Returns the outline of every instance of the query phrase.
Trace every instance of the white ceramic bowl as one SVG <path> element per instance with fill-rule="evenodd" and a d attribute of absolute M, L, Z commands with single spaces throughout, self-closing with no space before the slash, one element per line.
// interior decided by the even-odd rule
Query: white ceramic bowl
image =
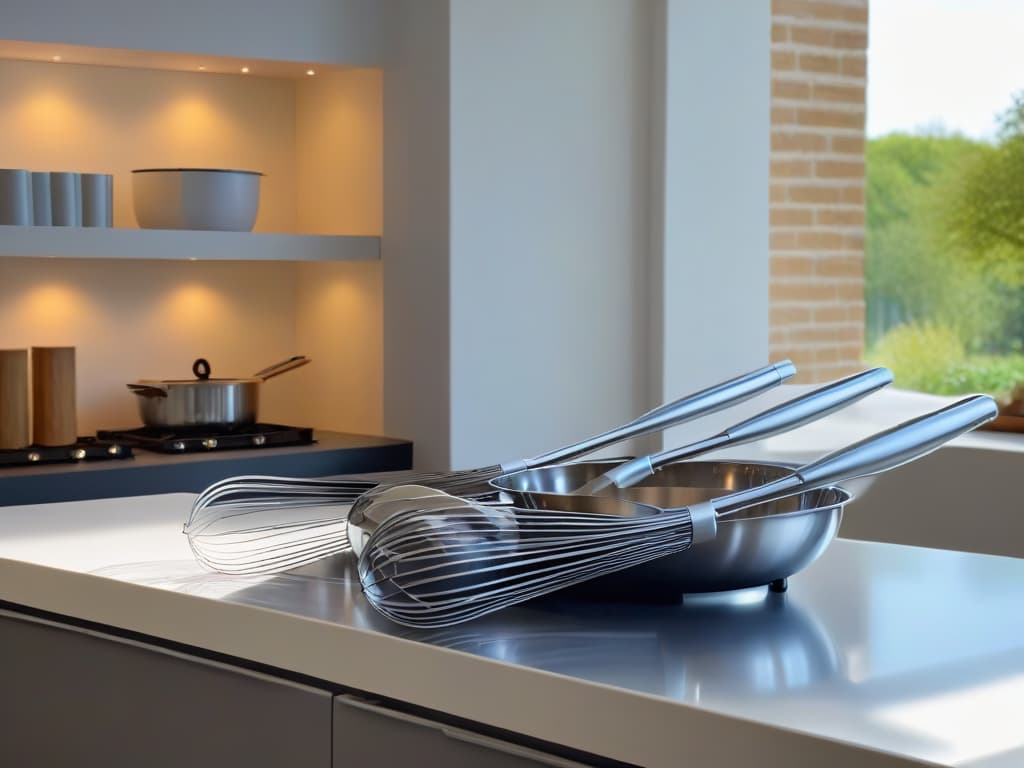
<path fill-rule="evenodd" d="M 180 229 L 236 231 L 252 231 L 258 211 L 261 172 L 236 170 L 176 168 L 172 169 L 141 169 L 132 171 L 132 187 L 134 211 L 139 227 L 146 229 Z"/>

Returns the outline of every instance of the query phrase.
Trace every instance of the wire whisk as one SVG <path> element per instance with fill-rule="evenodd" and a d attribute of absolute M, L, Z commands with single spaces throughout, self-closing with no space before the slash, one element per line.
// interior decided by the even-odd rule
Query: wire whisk
<path fill-rule="evenodd" d="M 999 410 L 990 396 L 975 396 L 883 432 L 825 456 L 769 483 L 685 507 L 667 509 L 616 499 L 600 499 L 602 509 L 617 506 L 619 514 L 557 510 L 530 510 L 511 507 L 484 508 L 466 500 L 411 499 L 382 502 L 388 508 L 379 515 L 372 505 L 353 524 L 372 528 L 359 557 L 358 570 L 365 596 L 378 611 L 395 622 L 414 627 L 442 627 L 463 622 L 554 591 L 688 549 L 694 543 L 715 537 L 718 520 L 743 509 L 899 466 L 932 451 L 950 439 L 993 418 Z M 568 497 L 585 504 L 595 497 Z"/>
<path fill-rule="evenodd" d="M 234 477 L 211 485 L 195 501 L 183 530 L 197 559 L 208 568 L 227 573 L 270 573 L 293 568 L 348 549 L 346 519 L 352 504 L 365 495 L 397 485 L 412 484 L 431 487 L 456 496 L 483 501 L 494 499 L 497 493 L 488 481 L 508 472 L 562 462 L 639 435 L 669 427 L 738 403 L 777 385 L 795 373 L 795 367 L 787 360 L 762 368 L 659 407 L 625 425 L 580 442 L 528 459 L 482 468 L 452 472 L 400 472 L 350 476 L 336 479 L 311 479 L 261 476 Z"/>

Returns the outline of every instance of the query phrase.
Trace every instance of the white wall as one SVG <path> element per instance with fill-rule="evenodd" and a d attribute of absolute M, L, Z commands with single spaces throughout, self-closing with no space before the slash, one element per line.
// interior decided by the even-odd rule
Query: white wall
<path fill-rule="evenodd" d="M 281 79 L 21 61 L 0 61 L 0 168 L 109 173 L 114 174 L 114 226 L 137 227 L 132 207 L 130 170 L 137 168 L 168 167 L 202 167 L 250 169 L 264 172 L 256 231 L 293 231 L 295 219 L 295 83 Z"/>
<path fill-rule="evenodd" d="M 679 396 L 763 363 L 767 359 L 769 8 L 675 0 L 577 0 L 505 2 L 498 0 L 390 0 L 386 17 L 384 271 L 384 419 L 386 431 L 415 438 L 419 466 L 470 466 L 535 454 L 623 422 L 663 399 Z"/>
<path fill-rule="evenodd" d="M 295 403 L 302 422 L 326 429 L 375 434 L 382 431 L 382 265 L 378 262 L 299 263 L 295 309 L 296 350 L 313 357 L 316 363 L 294 373 L 303 396 Z M 297 232 L 378 235 L 382 232 L 382 74 L 380 70 L 347 68 L 322 73 L 297 83 L 295 109 L 296 198 L 295 209 Z"/>
<path fill-rule="evenodd" d="M 294 307 L 296 352 L 311 356 L 315 362 L 291 374 L 298 389 L 294 409 L 300 422 L 323 429 L 370 434 L 382 434 L 382 293 L 381 264 L 358 262 L 323 262 L 297 264 L 297 281 Z"/>
<path fill-rule="evenodd" d="M 210 359 L 215 376 L 244 376 L 295 353 L 295 270 L 293 264 L 167 261 L 120 261 L 0 258 L 0 348 L 26 348 L 32 346 L 76 346 L 79 434 L 140 425 L 135 400 L 124 384 L 142 378 L 190 378 L 192 361 L 200 356 Z M 268 382 L 262 389 L 261 419 L 286 423 L 299 421 L 297 379 L 301 371 Z"/>
<path fill-rule="evenodd" d="M 649 3 L 584 0 L 504 2 L 500 0 L 453 0 L 451 7 L 451 459 L 454 466 L 472 466 L 544 452 L 629 420 L 641 410 L 647 396 L 646 302 L 648 245 Z"/>
<path fill-rule="evenodd" d="M 384 318 L 383 327 L 383 414 L 385 434 L 414 439 L 416 466 L 437 468 L 449 466 L 449 368 L 448 323 L 449 277 L 449 27 L 448 0 L 388 0 L 382 4 L 385 14 L 387 44 L 384 53 L 384 208 L 382 249 Z"/>
<path fill-rule="evenodd" d="M 380 61 L 380 2 L 376 0 L 227 0 L 176 0 L 172 2 L 145 2 L 138 0 L 0 0 L 0 38 L 64 43 L 115 48 L 204 53 L 232 56 L 376 66 Z"/>
<path fill-rule="evenodd" d="M 661 336 L 661 397 L 674 398 L 766 363 L 768 355 L 768 212 L 770 112 L 770 4 L 729 0 L 715 4 L 699 0 L 667 0 L 664 22 L 664 55 L 663 218 L 660 291 L 653 304 L 654 337 Z M 665 435 L 669 445 L 708 434 L 717 425 L 726 425 L 734 418 L 725 413 L 672 430 Z"/>

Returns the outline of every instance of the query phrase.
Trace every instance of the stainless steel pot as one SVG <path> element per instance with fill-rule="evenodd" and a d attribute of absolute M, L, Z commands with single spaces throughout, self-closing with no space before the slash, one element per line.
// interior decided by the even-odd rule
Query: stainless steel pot
<path fill-rule="evenodd" d="M 575 589 L 611 596 L 699 593 L 724 591 L 767 585 L 780 590 L 785 588 L 784 579 L 810 565 L 824 552 L 838 531 L 844 506 L 853 498 L 844 488 L 832 486 L 748 508 L 718 522 L 717 536 L 686 551 L 590 581 Z M 731 461 L 683 462 L 663 467 L 656 475 L 631 488 L 608 487 L 596 496 L 564 495 L 564 488 L 575 488 L 613 467 L 615 462 L 589 462 L 532 470 L 496 479 L 492 484 L 508 493 L 519 507 L 626 515 L 649 514 L 652 508 L 676 508 L 719 497 L 728 492 L 757 487 L 790 474 L 793 468 L 784 464 Z M 650 507 L 622 505 L 619 500 L 643 503 Z"/>
<path fill-rule="evenodd" d="M 305 356 L 296 356 L 261 370 L 249 378 L 231 379 L 212 378 L 209 361 L 201 358 L 195 361 L 192 368 L 196 378 L 192 380 L 143 380 L 126 385 L 137 397 L 140 416 L 145 426 L 172 427 L 195 426 L 228 426 L 253 423 L 257 418 L 259 399 L 259 386 L 263 381 L 307 364 L 312 360 Z"/>

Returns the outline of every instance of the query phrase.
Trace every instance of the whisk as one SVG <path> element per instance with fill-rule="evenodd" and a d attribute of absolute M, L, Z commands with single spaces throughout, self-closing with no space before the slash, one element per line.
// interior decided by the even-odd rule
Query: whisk
<path fill-rule="evenodd" d="M 369 536 L 359 558 L 358 569 L 365 596 L 378 611 L 395 622 L 414 627 L 441 627 L 460 623 L 545 594 L 683 550 L 715 536 L 717 521 L 742 509 L 854 478 L 878 473 L 925 455 L 950 439 L 993 418 L 999 409 L 988 396 L 976 396 L 905 423 L 828 455 L 770 483 L 685 507 L 668 510 L 622 501 L 624 515 L 479 506 L 464 500 L 454 500 L 445 508 L 436 499 L 405 502 L 401 510 L 382 517 L 369 513 L 366 520 L 383 520 Z"/>
<path fill-rule="evenodd" d="M 659 407 L 622 426 L 583 441 L 528 459 L 478 469 L 452 472 L 408 472 L 330 480 L 253 476 L 231 478 L 211 485 L 195 501 L 184 528 L 194 555 L 204 566 L 226 573 L 268 573 L 295 567 L 349 548 L 345 524 L 350 503 L 369 491 L 409 483 L 432 487 L 463 497 L 491 497 L 496 493 L 487 481 L 507 472 L 558 463 L 633 437 L 659 430 L 726 408 L 772 388 L 796 373 L 793 364 L 786 360 L 759 369 Z"/>
<path fill-rule="evenodd" d="M 838 380 L 774 407 L 753 417 L 733 425 L 710 437 L 688 445 L 633 459 L 617 465 L 573 491 L 578 494 L 594 495 L 611 486 L 627 488 L 655 474 L 666 465 L 693 457 L 726 446 L 733 447 L 791 430 L 824 417 L 892 383 L 893 375 L 887 368 L 877 367 Z"/>

